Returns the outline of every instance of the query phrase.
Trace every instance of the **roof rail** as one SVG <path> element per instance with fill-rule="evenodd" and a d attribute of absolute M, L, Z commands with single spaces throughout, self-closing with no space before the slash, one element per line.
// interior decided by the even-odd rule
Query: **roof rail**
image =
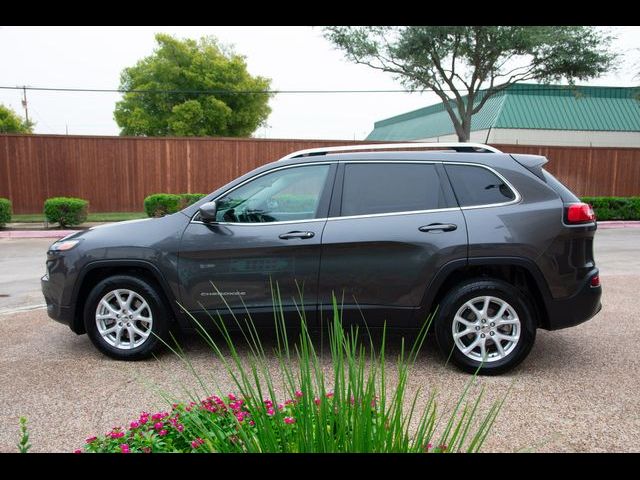
<path fill-rule="evenodd" d="M 321 147 L 296 151 L 284 156 L 279 160 L 284 160 L 307 156 L 323 155 L 335 152 L 343 152 L 365 150 L 408 149 L 421 148 L 449 148 L 459 152 L 474 152 L 497 153 L 504 153 L 499 150 L 491 146 L 478 143 L 452 142 L 431 142 L 427 143 L 423 142 L 412 142 L 408 143 L 376 144 L 353 145 L 339 146 Z"/>

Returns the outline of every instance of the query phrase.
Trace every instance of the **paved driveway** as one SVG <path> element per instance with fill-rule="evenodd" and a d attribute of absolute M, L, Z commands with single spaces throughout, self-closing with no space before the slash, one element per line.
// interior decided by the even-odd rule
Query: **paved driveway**
<path fill-rule="evenodd" d="M 527 360 L 510 374 L 495 378 L 480 378 L 473 392 L 485 386 L 488 401 L 499 398 L 511 387 L 511 391 L 486 446 L 488 451 L 513 451 L 521 449 L 561 452 L 637 451 L 640 440 L 640 376 L 637 343 L 640 333 L 638 292 L 640 283 L 640 229 L 600 230 L 596 237 L 596 258 L 601 269 L 604 289 L 603 310 L 596 318 L 580 326 L 557 332 L 539 331 L 536 344 Z M 154 385 L 184 398 L 181 385 L 196 386 L 192 376 L 176 358 L 167 353 L 158 359 L 135 363 L 114 362 L 95 352 L 86 336 L 76 336 L 65 327 L 49 320 L 43 310 L 0 315 L 3 338 L 0 363 L 0 451 L 15 451 L 19 415 L 29 416 L 34 451 L 69 451 L 79 447 L 87 435 L 103 432 L 136 416 L 141 410 L 165 406 L 153 389 Z M 0 309 L 16 308 L 38 302 L 38 277 L 43 271 L 44 254 L 48 241 L 0 240 L 0 293 L 8 292 L 12 297 L 0 298 Z M 420 401 L 425 401 L 431 388 L 438 390 L 441 408 L 447 408 L 462 390 L 470 377 L 442 364 L 433 340 L 429 338 L 410 379 L 410 390 L 421 388 Z M 220 364 L 196 337 L 181 340 L 197 368 L 210 376 L 213 390 L 234 391 Z M 267 337 L 266 346 L 273 346 L 273 341 Z"/>

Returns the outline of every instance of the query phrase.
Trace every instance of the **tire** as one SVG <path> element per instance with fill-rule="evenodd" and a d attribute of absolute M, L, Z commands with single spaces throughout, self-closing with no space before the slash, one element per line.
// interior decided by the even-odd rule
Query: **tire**
<path fill-rule="evenodd" d="M 510 370 L 522 362 L 529 353 L 535 341 L 536 327 L 533 310 L 524 294 L 508 283 L 499 280 L 478 278 L 463 283 L 451 289 L 441 301 L 438 315 L 435 324 L 436 338 L 440 351 L 464 372 L 486 375 L 497 375 Z M 454 339 L 454 330 L 458 338 Z M 499 318 L 500 310 L 504 312 Z M 465 335 L 461 332 L 470 332 Z"/>
<path fill-rule="evenodd" d="M 157 287 L 144 279 L 126 275 L 118 275 L 104 279 L 92 289 L 86 301 L 83 314 L 87 334 L 96 348 L 109 357 L 119 360 L 139 360 L 147 358 L 163 346 L 161 339 L 166 340 L 168 335 L 170 319 L 168 309 Z M 129 340 L 131 333 L 133 337 L 133 346 Z M 131 299 L 129 308 L 124 305 Z"/>

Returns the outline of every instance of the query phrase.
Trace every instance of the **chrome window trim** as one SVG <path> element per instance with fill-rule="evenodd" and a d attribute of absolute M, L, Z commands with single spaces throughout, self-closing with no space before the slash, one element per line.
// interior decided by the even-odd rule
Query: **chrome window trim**
<path fill-rule="evenodd" d="M 329 221 L 333 221 L 353 219 L 370 218 L 378 217 L 410 215 L 430 213 L 452 211 L 459 211 L 461 207 L 444 207 L 442 208 L 431 209 L 423 210 L 407 211 L 395 212 L 390 212 L 371 214 L 353 215 L 347 216 L 329 217 L 325 220 Z"/>
<path fill-rule="evenodd" d="M 265 225 L 279 225 L 308 223 L 378 217 L 419 214 L 450 211 L 509 206 L 520 202 L 522 197 L 516 188 L 501 174 L 493 168 L 482 164 L 467 162 L 433 161 L 397 160 L 336 160 L 332 161 L 295 164 L 274 168 L 254 176 L 226 191 L 210 201 L 215 201 L 247 183 L 264 175 L 277 171 L 286 169 L 306 166 L 327 165 L 338 163 L 346 164 L 379 163 L 387 163 L 396 164 L 400 163 L 417 164 L 463 165 L 484 168 L 493 173 L 508 186 L 515 195 L 515 199 L 505 202 L 459 207 L 448 207 L 433 209 L 410 211 L 387 212 L 383 213 L 317 218 L 312 219 L 270 222 L 211 222 L 207 223 L 194 219 L 198 212 L 193 214 L 190 223 L 212 225 L 248 226 Z"/>

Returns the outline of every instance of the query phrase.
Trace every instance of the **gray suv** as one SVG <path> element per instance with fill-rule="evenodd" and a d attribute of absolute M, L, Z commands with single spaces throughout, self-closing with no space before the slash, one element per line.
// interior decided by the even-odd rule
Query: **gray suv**
<path fill-rule="evenodd" d="M 496 375 L 518 365 L 531 350 L 538 328 L 553 330 L 572 326 L 590 319 L 600 310 L 601 286 L 593 255 L 593 238 L 597 227 L 593 211 L 543 168 L 546 157 L 504 153 L 483 144 L 411 144 L 334 147 L 301 151 L 247 173 L 178 213 L 159 218 L 117 223 L 72 234 L 49 247 L 42 287 L 50 317 L 67 325 L 77 334 L 87 333 L 97 349 L 116 359 L 133 360 L 150 356 L 171 328 L 194 329 L 192 317 L 210 324 L 209 315 L 221 316 L 231 324 L 230 314 L 250 312 L 256 325 L 273 326 L 272 286 L 278 285 L 285 317 L 298 320 L 298 308 L 304 308 L 308 326 L 320 327 L 330 318 L 333 294 L 343 306 L 343 322 L 418 329 L 437 307 L 433 330 L 442 353 L 465 371 Z"/>

